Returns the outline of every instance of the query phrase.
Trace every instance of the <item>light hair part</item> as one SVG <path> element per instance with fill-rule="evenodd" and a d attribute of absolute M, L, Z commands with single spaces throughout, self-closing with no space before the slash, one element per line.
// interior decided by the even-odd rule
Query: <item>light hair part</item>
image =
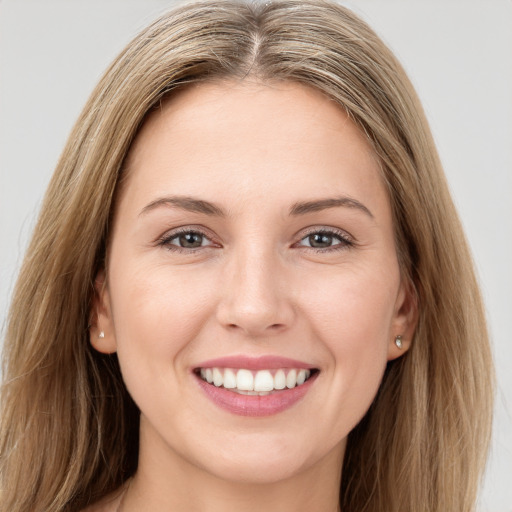
<path fill-rule="evenodd" d="M 175 90 L 191 83 L 226 79 L 297 82 L 315 88 L 339 104 L 366 135 L 379 158 L 392 207 L 397 250 L 402 275 L 418 301 L 419 321 L 411 348 L 403 357 L 389 363 L 379 393 L 365 417 L 349 436 L 343 468 L 340 501 L 343 512 L 469 512 L 473 509 L 490 438 L 493 388 L 492 364 L 482 303 L 470 255 L 419 100 L 399 63 L 373 31 L 346 8 L 323 0 L 276 0 L 264 3 L 224 0 L 199 2 L 183 6 L 159 18 L 131 42 L 105 73 L 76 123 L 53 176 L 14 293 L 5 338 L 0 441 L 1 512 L 71 512 L 83 508 L 116 489 L 137 470 L 138 412 L 123 383 L 116 356 L 96 353 L 89 344 L 90 311 L 96 273 L 104 267 L 112 213 L 126 155 L 148 113 Z"/>

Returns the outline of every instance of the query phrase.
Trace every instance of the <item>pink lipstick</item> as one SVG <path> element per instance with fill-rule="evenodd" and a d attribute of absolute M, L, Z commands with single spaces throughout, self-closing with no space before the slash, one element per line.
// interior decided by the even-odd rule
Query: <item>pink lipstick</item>
<path fill-rule="evenodd" d="M 279 413 L 291 407 L 303 398 L 312 386 L 318 375 L 319 371 L 312 365 L 297 360 L 273 356 L 254 357 L 242 356 L 230 356 L 206 361 L 201 363 L 193 369 L 193 374 L 201 389 L 210 400 L 218 406 L 234 414 L 245 416 L 266 416 Z"/>

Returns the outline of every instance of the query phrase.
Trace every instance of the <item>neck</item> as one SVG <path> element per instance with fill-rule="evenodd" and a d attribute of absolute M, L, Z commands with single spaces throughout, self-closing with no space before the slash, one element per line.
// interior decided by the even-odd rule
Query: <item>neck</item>
<path fill-rule="evenodd" d="M 283 480 L 250 482 L 223 478 L 193 464 L 168 448 L 155 450 L 155 446 L 148 446 L 141 431 L 141 446 L 138 469 L 123 500 L 122 512 L 146 511 L 157 512 L 172 512 L 180 510 L 191 512 L 224 512 L 229 509 L 239 512 L 308 512 L 312 510 L 324 512 L 339 512 L 339 494 L 344 446 L 339 447 L 303 471 L 298 471 Z"/>

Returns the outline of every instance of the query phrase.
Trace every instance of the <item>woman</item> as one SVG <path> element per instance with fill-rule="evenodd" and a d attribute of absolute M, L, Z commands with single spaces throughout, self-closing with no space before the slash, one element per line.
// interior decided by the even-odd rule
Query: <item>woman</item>
<path fill-rule="evenodd" d="M 321 1 L 285 1 L 251 5 L 234 2 L 196 3 L 167 14 L 137 37 L 106 72 L 76 125 L 53 178 L 15 291 L 6 338 L 1 443 L 3 509 L 11 511 L 132 510 L 198 510 L 237 509 L 377 511 L 471 511 L 488 444 L 492 396 L 490 357 L 483 311 L 468 251 L 421 107 L 400 65 L 373 32 L 345 8 Z"/>

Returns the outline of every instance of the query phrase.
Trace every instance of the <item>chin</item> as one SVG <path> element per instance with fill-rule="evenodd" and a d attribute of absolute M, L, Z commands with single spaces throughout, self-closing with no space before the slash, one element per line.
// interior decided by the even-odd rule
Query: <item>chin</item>
<path fill-rule="evenodd" d="M 244 439 L 234 440 L 222 450 L 217 446 L 213 453 L 208 454 L 206 461 L 203 455 L 203 469 L 219 478 L 227 481 L 251 484 L 271 484 L 285 480 L 305 471 L 325 456 L 328 451 L 328 447 L 317 447 L 303 438 L 294 443 L 290 437 L 277 436 L 269 438 L 268 434 L 243 436 Z"/>
<path fill-rule="evenodd" d="M 226 459 L 218 461 L 214 464 L 209 463 L 204 468 L 209 473 L 225 481 L 235 482 L 243 484 L 270 484 L 277 483 L 292 477 L 304 470 L 304 461 L 293 460 L 290 458 L 278 458 L 274 457 L 270 458 L 256 455 L 236 460 L 228 460 Z"/>

